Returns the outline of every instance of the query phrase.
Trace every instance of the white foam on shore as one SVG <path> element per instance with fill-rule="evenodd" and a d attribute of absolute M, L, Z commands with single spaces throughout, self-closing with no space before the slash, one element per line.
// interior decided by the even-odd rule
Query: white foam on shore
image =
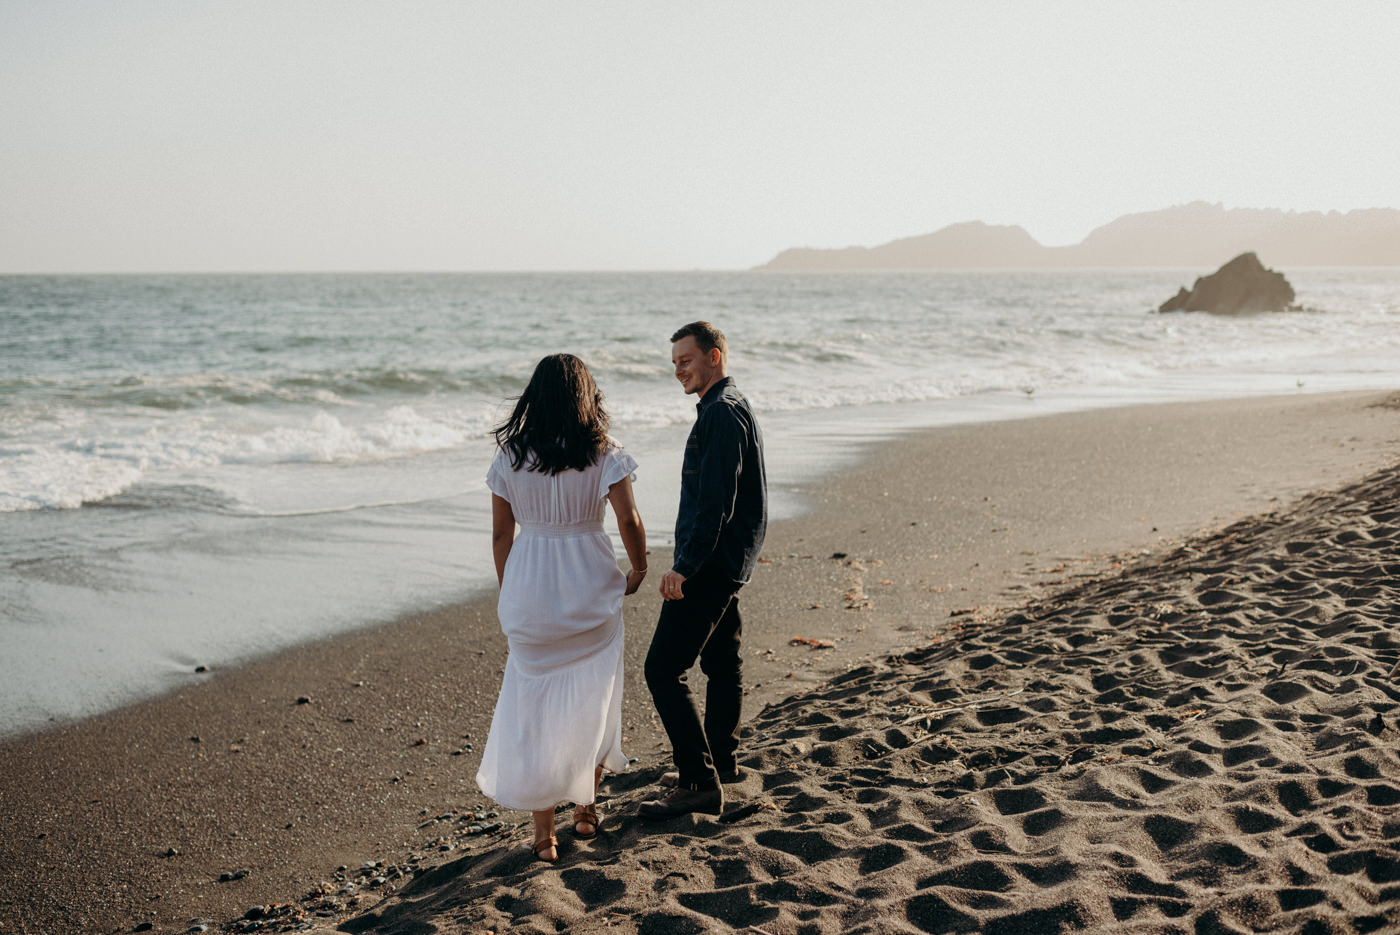
<path fill-rule="evenodd" d="M 485 419 L 447 415 L 424 416 L 410 406 L 396 406 L 358 423 L 322 410 L 303 416 L 280 415 L 275 425 L 265 416 L 256 421 L 244 414 L 242 425 L 237 422 L 238 413 L 208 414 L 125 424 L 115 419 L 110 427 L 84 426 L 91 434 L 76 438 L 55 435 L 42 441 L 10 446 L 0 451 L 0 512 L 47 509 L 74 509 L 111 498 L 143 480 L 155 479 L 176 484 L 197 475 L 203 482 L 218 484 L 219 467 L 313 464 L 327 465 L 381 462 L 456 448 L 485 437 Z"/>
<path fill-rule="evenodd" d="M 84 504 L 107 499 L 129 488 L 141 479 L 143 472 L 138 466 L 118 460 L 90 456 L 82 452 L 32 446 L 15 446 L 4 451 L 0 463 L 0 513 L 52 509 L 77 509 Z"/>

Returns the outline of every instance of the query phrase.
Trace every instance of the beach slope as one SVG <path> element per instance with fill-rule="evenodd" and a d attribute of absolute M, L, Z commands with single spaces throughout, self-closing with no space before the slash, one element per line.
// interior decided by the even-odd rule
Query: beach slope
<path fill-rule="evenodd" d="M 661 769 L 657 763 L 613 783 L 611 832 L 594 841 L 565 840 L 558 867 L 544 869 L 517 840 L 442 864 L 342 930 L 354 932 L 705 932 L 729 929 L 776 933 L 1121 931 L 1125 932 L 1394 931 L 1400 918 L 1400 681 L 1400 469 L 1394 466 L 1337 492 L 1311 496 L 1287 511 L 1255 517 L 1023 607 L 958 624 L 927 648 L 868 664 L 763 710 L 746 728 L 744 767 L 751 771 L 721 817 L 693 816 L 651 826 L 630 817 Z"/>

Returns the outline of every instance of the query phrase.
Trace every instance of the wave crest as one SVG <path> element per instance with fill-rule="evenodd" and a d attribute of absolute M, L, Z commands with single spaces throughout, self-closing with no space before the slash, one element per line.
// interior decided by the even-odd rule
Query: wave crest
<path fill-rule="evenodd" d="M 480 415 L 426 417 L 410 406 L 397 406 L 361 422 L 350 422 L 322 410 L 307 418 L 290 419 L 276 425 L 228 425 L 198 418 L 151 426 L 131 434 L 27 444 L 0 449 L 0 512 L 76 508 L 114 498 L 142 480 L 161 478 L 173 484 L 183 475 L 228 465 L 261 465 L 311 463 L 336 464 L 373 463 L 453 448 L 484 438 L 488 427 Z"/>

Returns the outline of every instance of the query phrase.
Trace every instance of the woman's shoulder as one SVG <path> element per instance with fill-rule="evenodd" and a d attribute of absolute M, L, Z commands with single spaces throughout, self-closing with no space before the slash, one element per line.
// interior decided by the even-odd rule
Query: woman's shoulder
<path fill-rule="evenodd" d="M 523 476 L 537 472 L 538 458 L 533 451 L 527 451 L 522 454 L 512 451 L 508 446 L 500 446 L 496 450 L 487 474 L 503 476 Z"/>
<path fill-rule="evenodd" d="M 631 460 L 632 456 L 623 444 L 611 435 L 605 437 L 604 444 L 600 454 L 600 460 L 621 458 Z"/>
<path fill-rule="evenodd" d="M 638 462 L 626 448 L 614 438 L 608 435 L 606 445 L 595 463 L 595 467 L 599 468 L 614 481 L 621 476 L 630 475 L 637 469 Z"/>
<path fill-rule="evenodd" d="M 511 476 L 515 473 L 514 466 L 508 452 L 502 447 L 498 447 L 486 473 L 486 485 L 495 495 L 510 499 Z"/>

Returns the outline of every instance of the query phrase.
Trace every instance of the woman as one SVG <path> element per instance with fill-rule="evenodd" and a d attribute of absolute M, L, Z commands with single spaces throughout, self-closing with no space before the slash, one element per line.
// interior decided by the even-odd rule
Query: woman
<path fill-rule="evenodd" d="M 499 449 L 486 477 L 493 503 L 493 551 L 500 589 L 497 613 L 510 647 L 506 669 L 477 780 L 484 793 L 505 807 L 534 812 L 535 837 L 532 853 L 547 862 L 557 860 L 554 808 L 563 801 L 575 801 L 574 830 L 578 837 L 592 837 L 600 827 L 595 796 L 603 768 L 619 772 L 628 765 L 620 746 L 623 640 L 622 599 L 637 590 L 645 575 L 645 533 L 630 486 L 637 462 L 608 436 L 602 396 L 585 364 L 571 354 L 556 354 L 541 359 L 509 418 L 495 431 Z M 623 576 L 603 526 L 604 502 L 611 504 L 632 570 Z"/>

